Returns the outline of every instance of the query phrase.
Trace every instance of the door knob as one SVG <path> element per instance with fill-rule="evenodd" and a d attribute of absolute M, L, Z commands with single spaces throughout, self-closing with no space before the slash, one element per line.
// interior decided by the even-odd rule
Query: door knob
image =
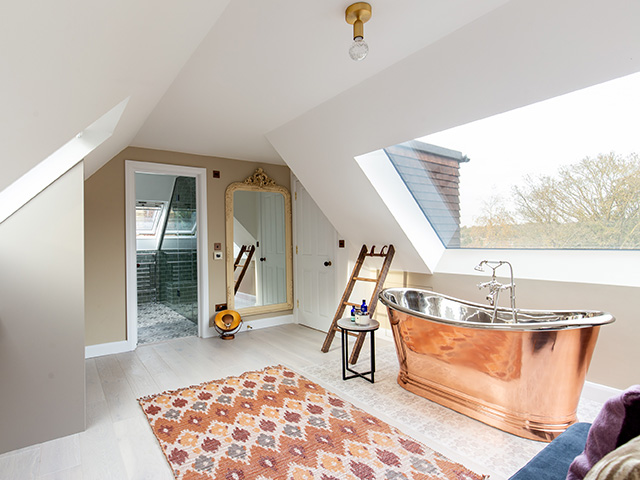
<path fill-rule="evenodd" d="M 266 261 L 266 257 L 261 257 L 260 260 L 262 262 Z"/>
<path fill-rule="evenodd" d="M 332 262 L 330 261 L 325 261 L 324 264 L 325 267 L 331 266 L 332 264 Z"/>

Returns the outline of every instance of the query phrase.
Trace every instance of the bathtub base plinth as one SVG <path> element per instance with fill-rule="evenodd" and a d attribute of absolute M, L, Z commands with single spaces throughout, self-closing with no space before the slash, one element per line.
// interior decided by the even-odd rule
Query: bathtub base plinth
<path fill-rule="evenodd" d="M 532 420 L 530 415 L 525 415 L 509 411 L 500 406 L 490 404 L 440 385 L 431 383 L 423 378 L 415 379 L 405 372 L 401 371 L 397 380 L 399 385 L 410 392 L 425 398 L 476 420 L 517 436 L 537 441 L 550 442 L 564 431 L 569 426 L 577 421 L 576 413 L 560 419 L 547 419 L 543 421 Z"/>

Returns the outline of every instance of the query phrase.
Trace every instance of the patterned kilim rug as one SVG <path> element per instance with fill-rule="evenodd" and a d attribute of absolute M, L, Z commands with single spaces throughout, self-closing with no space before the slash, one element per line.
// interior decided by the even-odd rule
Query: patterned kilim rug
<path fill-rule="evenodd" d="M 226 479 L 230 480 L 305 479 L 331 480 L 354 479 L 422 480 L 431 479 L 485 479 L 423 445 L 389 425 L 298 374 L 281 365 L 196 386 L 143 398 L 139 401 L 177 479 L 184 480 Z"/>

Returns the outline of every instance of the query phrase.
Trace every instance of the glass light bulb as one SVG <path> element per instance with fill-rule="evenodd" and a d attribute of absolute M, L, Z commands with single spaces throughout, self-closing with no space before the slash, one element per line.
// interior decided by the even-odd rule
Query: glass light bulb
<path fill-rule="evenodd" d="M 362 37 L 357 37 L 349 49 L 349 54 L 352 60 L 356 61 L 360 61 L 364 59 L 367 55 L 369 50 L 368 44 L 364 40 Z"/>

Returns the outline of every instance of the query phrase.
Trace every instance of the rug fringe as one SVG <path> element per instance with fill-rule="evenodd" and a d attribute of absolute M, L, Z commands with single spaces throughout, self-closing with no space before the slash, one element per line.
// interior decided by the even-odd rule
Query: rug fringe
<path fill-rule="evenodd" d="M 224 381 L 229 376 L 212 380 L 199 383 L 199 384 L 187 386 L 172 390 L 166 390 L 162 392 L 144 396 L 137 398 L 137 402 L 148 401 L 158 396 L 167 395 L 174 395 L 186 390 L 200 388 L 204 386 Z M 236 377 L 241 377 L 246 375 L 259 373 L 269 369 L 282 369 L 286 368 L 295 371 L 295 370 L 281 364 L 268 366 L 258 370 L 247 371 L 242 373 L 239 375 L 232 375 Z"/>

